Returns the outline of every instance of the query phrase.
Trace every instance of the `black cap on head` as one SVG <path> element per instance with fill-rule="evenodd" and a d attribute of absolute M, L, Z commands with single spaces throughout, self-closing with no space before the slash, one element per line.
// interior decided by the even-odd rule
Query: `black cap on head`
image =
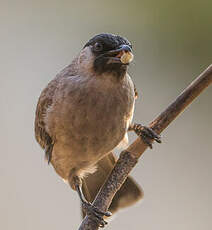
<path fill-rule="evenodd" d="M 118 35 L 111 34 L 107 33 L 104 33 L 96 35 L 87 42 L 84 47 L 91 46 L 89 45 L 93 45 L 97 42 L 102 42 L 100 43 L 104 44 L 104 49 L 105 51 L 117 48 L 118 47 L 121 45 L 127 45 L 131 47 L 132 49 L 132 46 L 130 42 L 125 38 Z"/>
<path fill-rule="evenodd" d="M 107 72 L 108 72 L 120 77 L 125 75 L 127 70 L 127 66 L 129 63 L 122 62 L 121 58 L 120 54 L 121 55 L 125 52 L 132 52 L 132 46 L 130 42 L 125 38 L 117 35 L 107 33 L 104 33 L 96 35 L 92 38 L 85 44 L 84 48 L 90 46 L 95 58 L 93 66 L 96 73 L 101 74 Z"/>

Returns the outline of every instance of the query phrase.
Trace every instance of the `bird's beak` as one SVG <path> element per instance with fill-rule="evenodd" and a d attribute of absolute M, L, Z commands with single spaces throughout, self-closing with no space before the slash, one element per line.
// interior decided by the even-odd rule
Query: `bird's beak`
<path fill-rule="evenodd" d="M 108 58 L 109 56 L 108 64 L 113 63 L 117 63 L 127 65 L 133 60 L 132 48 L 130 46 L 126 45 L 123 45 L 118 48 L 119 49 L 108 51 L 107 54 Z"/>

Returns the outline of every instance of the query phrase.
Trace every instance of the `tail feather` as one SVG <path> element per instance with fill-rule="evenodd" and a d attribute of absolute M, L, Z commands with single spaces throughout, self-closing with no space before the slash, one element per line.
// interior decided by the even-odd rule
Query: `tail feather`
<path fill-rule="evenodd" d="M 105 181 L 109 175 L 115 164 L 116 160 L 115 156 L 111 152 L 110 154 L 106 156 L 101 160 L 98 162 L 97 167 L 97 171 L 93 174 L 91 174 L 87 177 L 83 179 L 83 192 L 86 198 L 89 202 L 93 202 L 98 192 Z M 110 212 L 114 213 L 120 209 L 132 205 L 143 197 L 143 191 L 139 185 L 129 176 L 124 183 L 120 189 L 116 194 L 113 199 L 109 209 Z M 84 217 L 84 212 L 83 215 Z"/>

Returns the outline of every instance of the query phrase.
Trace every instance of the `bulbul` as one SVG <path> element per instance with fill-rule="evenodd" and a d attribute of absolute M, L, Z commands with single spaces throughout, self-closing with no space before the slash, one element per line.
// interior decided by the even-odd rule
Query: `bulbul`
<path fill-rule="evenodd" d="M 131 43 L 125 38 L 111 34 L 100 34 L 95 36 L 87 42 L 76 58 L 53 79 L 42 92 L 37 105 L 35 121 L 35 136 L 37 141 L 45 151 L 46 158 L 52 165 L 57 173 L 61 177 L 70 184 L 71 188 L 78 192 L 82 205 L 84 214 L 92 215 L 102 226 L 106 223 L 102 215 L 109 216 L 110 212 L 103 212 L 95 207 L 91 204 L 100 188 L 110 173 L 116 161 L 115 157 L 111 151 L 122 142 L 126 142 L 127 138 L 127 132 L 133 130 L 151 147 L 150 140 L 153 139 L 160 143 L 160 137 L 152 130 L 139 124 L 133 124 L 132 121 L 135 101 L 137 94 L 135 87 L 130 77 L 127 73 L 127 68 L 133 58 Z M 128 177 L 127 179 L 115 196 L 108 211 L 113 213 L 120 208 L 128 206 L 142 198 L 143 194 L 142 190 L 132 178 Z"/>

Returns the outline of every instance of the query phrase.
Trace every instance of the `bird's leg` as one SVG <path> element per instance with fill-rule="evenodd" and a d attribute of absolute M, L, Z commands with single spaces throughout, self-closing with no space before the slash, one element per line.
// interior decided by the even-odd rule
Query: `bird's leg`
<path fill-rule="evenodd" d="M 108 217 L 112 215 L 110 212 L 104 212 L 100 210 L 93 205 L 89 202 L 88 202 L 84 196 L 83 192 L 82 191 L 82 183 L 81 179 L 77 176 L 70 175 L 69 178 L 69 183 L 72 188 L 77 191 L 78 194 L 81 202 L 82 207 L 86 214 L 92 218 L 94 218 L 95 221 L 98 222 L 100 227 L 104 227 L 107 223 L 103 218 L 103 216 L 107 216 Z"/>
<path fill-rule="evenodd" d="M 138 124 L 134 123 L 136 124 L 131 124 L 128 129 L 128 131 L 134 131 L 137 135 L 141 137 L 145 144 L 147 144 L 152 150 L 152 140 L 154 140 L 159 143 L 161 143 L 160 135 L 159 135 L 152 129 L 146 126 L 140 125 L 142 124 Z"/>

